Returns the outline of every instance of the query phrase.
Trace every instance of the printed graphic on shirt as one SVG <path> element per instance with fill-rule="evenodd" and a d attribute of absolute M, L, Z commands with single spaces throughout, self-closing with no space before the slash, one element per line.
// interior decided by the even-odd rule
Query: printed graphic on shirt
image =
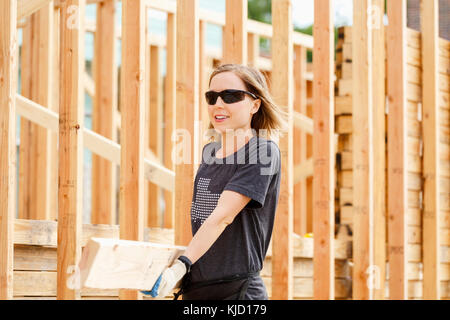
<path fill-rule="evenodd" d="M 202 224 L 209 216 L 216 207 L 220 196 L 220 194 L 211 193 L 208 189 L 211 179 L 205 178 L 200 177 L 198 181 L 195 199 L 191 207 L 191 217 L 193 222 Z"/>

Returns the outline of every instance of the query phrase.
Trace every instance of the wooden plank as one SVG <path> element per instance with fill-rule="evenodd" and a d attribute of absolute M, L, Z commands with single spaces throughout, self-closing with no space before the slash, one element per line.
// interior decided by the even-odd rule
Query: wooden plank
<path fill-rule="evenodd" d="M 314 53 L 313 66 L 314 78 L 313 83 L 314 125 L 313 146 L 314 164 L 313 197 L 314 214 L 313 229 L 315 245 L 314 250 L 314 299 L 334 299 L 335 295 L 334 270 L 334 172 L 335 165 L 334 138 L 334 51 L 333 2 L 328 0 L 315 0 L 314 5 L 315 18 L 314 29 Z"/>
<path fill-rule="evenodd" d="M 170 170 L 174 171 L 174 167 L 172 159 L 172 153 L 173 147 L 172 136 L 176 126 L 176 117 L 175 113 L 176 109 L 176 30 L 176 18 L 174 14 L 169 13 L 167 19 L 167 35 L 166 58 L 166 75 L 165 79 L 164 112 L 164 166 Z M 164 226 L 166 228 L 173 228 L 174 223 L 175 199 L 174 191 L 165 190 L 164 193 L 165 203 Z"/>
<path fill-rule="evenodd" d="M 247 57 L 247 64 L 256 68 L 257 62 L 259 60 L 260 52 L 259 43 L 260 39 L 258 35 L 252 33 L 248 33 L 247 44 L 247 48 L 248 52 Z"/>
<path fill-rule="evenodd" d="M 277 104 L 284 106 L 285 110 L 289 116 L 289 121 L 286 134 L 280 139 L 279 146 L 281 153 L 281 168 L 282 174 L 279 200 L 275 218 L 273 234 L 273 250 L 272 297 L 275 299 L 291 299 L 293 294 L 292 277 L 293 268 L 292 251 L 293 216 L 293 118 L 293 54 L 291 4 L 290 0 L 276 0 L 272 2 L 273 35 L 272 40 L 272 60 L 273 66 L 271 91 L 275 98 Z"/>
<path fill-rule="evenodd" d="M 12 299 L 13 293 L 13 224 L 15 216 L 15 188 L 16 184 L 15 179 L 16 156 L 15 127 L 16 122 L 15 107 L 15 101 L 14 97 L 16 90 L 18 59 L 18 51 L 17 32 L 16 28 L 17 22 L 17 1 L 13 0 L 0 2 L 0 75 L 1 79 L 0 84 L 0 126 L 1 130 L 0 145 L 0 149 L 4 151 L 0 153 L 0 300 Z"/>
<path fill-rule="evenodd" d="M 117 141 L 117 132 L 115 124 L 115 119 L 117 107 L 117 78 L 116 57 L 115 10 L 116 0 L 109 0 L 98 3 L 96 11 L 97 17 L 97 27 L 95 37 L 94 69 L 95 89 L 94 105 L 92 115 L 92 131 L 93 131 L 113 141 Z M 116 223 L 116 167 L 109 161 L 93 153 L 92 158 L 92 193 L 91 222 L 95 224 L 112 224 Z"/>
<path fill-rule="evenodd" d="M 440 206 L 440 187 L 438 178 L 440 175 L 439 146 L 439 110 L 438 101 L 439 79 L 438 63 L 439 59 L 438 50 L 439 46 L 438 39 L 439 35 L 438 0 L 421 1 L 422 33 L 421 31 L 423 83 L 422 86 L 423 106 L 422 110 L 423 114 L 423 152 L 424 196 L 423 243 L 423 265 L 424 269 L 423 278 L 423 298 L 429 300 L 439 299 L 441 295 L 440 288 L 440 263 L 438 251 L 440 244 L 440 227 L 438 215 Z"/>
<path fill-rule="evenodd" d="M 57 132 L 59 119 L 58 114 L 39 105 L 20 95 L 16 95 L 17 113 L 21 116 L 33 121 L 53 131 Z M 94 153 L 99 155 L 115 164 L 120 165 L 121 161 L 120 155 L 121 153 L 121 146 L 118 144 L 88 129 L 83 128 L 83 134 L 84 146 Z M 144 163 L 144 177 L 148 180 L 158 184 L 167 190 L 174 190 L 174 172 L 151 160 L 145 158 Z"/>
<path fill-rule="evenodd" d="M 352 123 L 354 136 L 353 143 L 353 260 L 354 264 L 353 271 L 353 299 L 362 300 L 373 300 L 373 283 L 368 284 L 373 274 L 367 272 L 374 263 L 373 241 L 374 237 L 373 221 L 374 211 L 374 196 L 373 192 L 374 166 L 373 133 L 373 103 L 372 70 L 373 66 L 372 47 L 372 31 L 367 22 L 371 17 L 368 16 L 369 6 L 369 1 L 354 1 L 353 14 L 353 38 L 358 40 L 358 44 L 352 50 L 353 75 L 352 79 L 353 85 L 352 100 L 353 104 Z"/>
<path fill-rule="evenodd" d="M 407 205 L 407 176 L 406 149 L 406 26 L 406 0 L 388 1 L 387 8 L 389 20 L 389 25 L 387 29 L 387 59 L 389 67 L 387 76 L 388 86 L 389 106 L 388 129 L 388 154 L 395 155 L 388 158 L 388 177 L 389 191 L 388 198 L 389 232 L 388 236 L 389 242 L 389 260 L 391 265 L 389 277 L 389 299 L 408 299 L 407 290 L 408 284 L 406 277 L 407 254 L 406 256 L 407 244 L 405 216 Z"/>
<path fill-rule="evenodd" d="M 226 5 L 225 24 L 223 36 L 224 38 L 223 59 L 222 63 L 237 63 L 247 65 L 247 32 L 248 8 L 247 0 L 227 0 Z"/>
<path fill-rule="evenodd" d="M 147 290 L 151 289 L 161 273 L 165 268 L 172 264 L 175 259 L 184 252 L 185 247 L 173 246 L 144 242 L 124 240 L 97 238 L 91 238 L 84 249 L 82 257 L 78 265 L 80 270 L 80 286 L 97 289 L 124 289 Z"/>
<path fill-rule="evenodd" d="M 385 90 L 386 68 L 386 64 L 385 29 L 383 21 L 383 14 L 374 17 L 376 25 L 372 30 L 373 35 L 372 39 L 373 43 L 373 74 L 373 113 L 374 165 L 373 187 L 374 197 L 374 234 L 376 235 L 374 239 L 374 263 L 378 268 L 380 279 L 385 279 L 386 249 L 386 149 L 386 133 L 385 100 L 386 94 Z M 384 285 L 384 281 L 380 281 L 379 286 L 375 286 L 374 291 L 374 299 L 379 300 L 383 300 L 385 290 Z M 384 12 L 384 4 L 383 0 L 373 0 L 372 5 L 377 6 L 376 12 Z"/>
<path fill-rule="evenodd" d="M 293 69 L 294 75 L 294 112 L 298 112 L 299 114 L 306 115 L 307 107 L 307 82 L 304 74 L 307 72 L 307 51 L 305 47 L 298 46 L 294 46 L 294 52 L 295 56 Z M 306 175 L 305 179 L 301 179 L 297 184 L 298 180 L 294 176 L 294 232 L 300 235 L 303 235 L 307 233 L 307 186 Z M 294 173 L 295 176 L 295 164 L 303 165 L 307 160 L 306 154 L 307 152 L 307 134 L 299 128 L 296 128 L 294 123 L 293 136 L 294 134 L 294 145 L 298 146 L 293 149 Z M 309 169 L 312 177 L 313 167 L 313 163 L 311 158 Z"/>
<path fill-rule="evenodd" d="M 120 133 L 121 149 L 120 184 L 120 207 L 119 211 L 120 231 L 120 239 L 142 241 L 144 224 L 144 131 L 145 109 L 145 88 L 144 84 L 145 62 L 145 36 L 146 16 L 144 0 L 124 0 L 122 4 L 122 52 L 121 87 L 121 129 Z M 137 291 L 121 290 L 119 299 L 138 299 Z"/>
<path fill-rule="evenodd" d="M 18 0 L 17 2 L 16 0 L 17 6 L 17 21 L 19 21 L 24 18 L 36 12 L 51 2 L 53 2 L 53 0 Z"/>
<path fill-rule="evenodd" d="M 161 48 L 157 46 L 151 45 L 149 49 L 150 53 L 150 62 L 149 66 L 150 71 L 149 88 L 149 98 L 148 111 L 149 119 L 148 125 L 149 134 L 148 147 L 152 150 L 158 160 L 162 161 L 163 144 L 162 129 L 163 114 L 162 83 L 160 67 Z M 147 227 L 156 227 L 161 226 L 161 208 L 160 204 L 161 198 L 161 188 L 152 183 L 149 183 L 148 188 L 148 206 Z"/>
<path fill-rule="evenodd" d="M 176 124 L 177 136 L 182 138 L 183 144 L 182 159 L 176 159 L 175 170 L 175 203 L 177 203 L 175 210 L 175 243 L 178 245 L 187 245 L 192 237 L 190 227 L 190 219 L 188 214 L 192 199 L 194 177 L 193 158 L 196 148 L 196 141 L 194 138 L 194 120 L 198 118 L 199 56 L 198 48 L 199 38 L 198 28 L 199 20 L 198 0 L 182 0 L 177 2 L 177 20 L 176 24 L 177 34 L 176 78 L 177 84 L 176 109 Z"/>
<path fill-rule="evenodd" d="M 293 119 L 295 127 L 302 129 L 305 133 L 312 134 L 314 129 L 313 120 L 305 115 L 297 111 L 294 111 L 293 115 L 294 119 Z"/>
<path fill-rule="evenodd" d="M 73 8 L 77 8 L 76 14 L 83 17 L 85 10 L 85 0 L 70 0 L 61 4 L 61 72 L 60 79 L 62 91 L 60 95 L 59 140 L 59 151 L 58 226 L 58 248 L 57 255 L 58 261 L 57 268 L 58 272 L 57 281 L 57 299 L 80 299 L 79 290 L 68 288 L 67 283 L 70 275 L 68 272 L 70 267 L 76 265 L 81 253 L 80 241 L 82 218 L 83 134 L 79 129 L 83 127 L 84 117 L 84 87 L 83 83 L 84 75 L 84 19 L 73 19 Z"/>

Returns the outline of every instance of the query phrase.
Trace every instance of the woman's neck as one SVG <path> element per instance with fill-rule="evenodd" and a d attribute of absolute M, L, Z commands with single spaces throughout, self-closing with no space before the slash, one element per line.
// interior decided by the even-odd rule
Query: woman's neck
<path fill-rule="evenodd" d="M 248 143 L 251 138 L 255 136 L 252 130 L 247 131 L 240 134 L 222 134 L 221 141 L 221 148 L 217 151 L 217 155 L 221 157 L 225 157 L 232 154 L 238 150 L 243 146 Z"/>

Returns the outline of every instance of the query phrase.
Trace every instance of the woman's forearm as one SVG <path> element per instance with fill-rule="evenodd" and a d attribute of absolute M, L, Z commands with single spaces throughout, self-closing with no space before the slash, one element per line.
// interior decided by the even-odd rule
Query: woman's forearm
<path fill-rule="evenodd" d="M 194 263 L 202 256 L 203 256 L 218 238 L 227 226 L 229 223 L 214 212 L 205 220 L 192 239 L 188 246 L 183 255 L 189 258 L 192 263 Z"/>

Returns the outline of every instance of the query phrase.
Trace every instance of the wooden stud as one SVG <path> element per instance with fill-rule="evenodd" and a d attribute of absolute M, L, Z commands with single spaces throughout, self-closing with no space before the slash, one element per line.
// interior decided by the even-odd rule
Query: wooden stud
<path fill-rule="evenodd" d="M 385 29 L 383 21 L 384 11 L 384 0 L 372 0 L 372 19 L 373 23 L 372 30 L 372 50 L 373 64 L 372 68 L 373 106 L 372 118 L 373 124 L 373 167 L 374 171 L 373 178 L 373 207 L 374 213 L 373 222 L 374 238 L 373 242 L 374 258 L 373 262 L 376 267 L 374 270 L 375 282 L 378 275 L 380 281 L 377 283 L 373 283 L 374 288 L 373 298 L 377 300 L 383 300 L 385 297 L 386 247 L 386 184 L 385 179 L 386 171 L 386 136 L 385 113 L 385 81 L 386 77 L 385 70 Z"/>
<path fill-rule="evenodd" d="M 440 213 L 440 196 L 441 192 L 439 182 L 441 171 L 439 157 L 439 111 L 438 101 L 439 87 L 439 74 L 438 67 L 439 57 L 438 53 L 439 16 L 438 11 L 439 5 L 437 0 L 421 1 L 422 41 L 422 86 L 423 106 L 422 110 L 423 136 L 423 149 L 424 203 L 423 222 L 423 298 L 429 300 L 441 299 L 440 280 L 440 262 L 439 251 L 441 243 L 440 238 L 440 222 L 439 217 Z"/>
<path fill-rule="evenodd" d="M 272 78 L 272 93 L 276 102 L 285 109 L 289 116 L 287 132 L 283 132 L 284 136 L 280 138 L 279 147 L 281 152 L 282 174 L 278 207 L 276 214 L 273 234 L 272 283 L 272 299 L 292 299 L 293 295 L 293 249 L 292 245 L 293 229 L 293 118 L 293 68 L 292 11 L 291 0 L 272 0 L 273 29 L 272 46 L 272 61 L 273 65 Z"/>
<path fill-rule="evenodd" d="M 162 82 L 160 70 L 160 57 L 161 48 L 150 44 L 150 65 L 146 67 L 150 69 L 149 90 L 149 108 L 148 112 L 149 116 L 149 133 L 148 146 L 155 155 L 158 160 L 162 161 L 162 134 L 163 132 L 161 127 L 163 119 L 162 90 Z M 156 184 L 149 182 L 148 191 L 148 218 L 147 227 L 161 227 L 161 208 L 160 204 L 161 196 L 161 188 Z"/>
<path fill-rule="evenodd" d="M 94 71 L 95 89 L 94 105 L 92 115 L 92 127 L 93 131 L 113 141 L 117 141 L 117 131 L 115 125 L 115 118 L 117 106 L 117 80 L 116 57 L 115 14 L 115 10 L 116 0 L 109 0 L 98 3 L 97 8 L 97 25 L 95 37 Z M 92 156 L 92 205 L 91 222 L 94 224 L 116 224 L 116 166 L 109 161 L 94 154 Z"/>
<path fill-rule="evenodd" d="M 259 56 L 259 36 L 256 34 L 252 33 L 248 33 L 247 48 L 248 49 L 247 60 L 248 65 L 255 67 L 256 67 L 258 62 Z"/>
<path fill-rule="evenodd" d="M 78 288 L 70 288 L 68 284 L 70 268 L 77 264 L 81 253 L 80 237 L 82 220 L 82 197 L 83 145 L 83 137 L 82 133 L 84 112 L 84 22 L 85 4 L 85 0 L 71 0 L 61 3 L 61 70 L 60 81 L 61 85 L 60 102 L 59 133 L 59 163 L 58 214 L 58 231 L 57 268 L 58 272 L 57 281 L 57 299 L 80 299 Z"/>
<path fill-rule="evenodd" d="M 307 98 L 307 92 L 305 75 L 307 66 L 306 48 L 301 46 L 294 46 L 295 59 L 294 62 L 294 83 L 295 87 L 294 104 L 294 110 L 306 116 Z M 294 186 L 294 232 L 300 235 L 306 234 L 307 226 L 307 198 L 306 177 Z M 302 164 L 307 160 L 306 155 L 307 133 L 303 130 L 297 127 L 294 127 L 294 155 L 294 165 L 298 163 Z"/>
<path fill-rule="evenodd" d="M 387 61 L 388 67 L 387 82 L 389 107 L 388 120 L 388 155 L 388 181 L 388 236 L 389 282 L 389 299 L 408 299 L 407 290 L 408 286 L 406 270 L 407 264 L 407 250 L 406 223 L 405 217 L 407 208 L 407 183 L 408 179 L 407 172 L 406 141 L 407 137 L 406 108 L 406 0 L 387 1 L 387 8 L 389 23 L 387 30 Z"/>
<path fill-rule="evenodd" d="M 13 256 L 14 252 L 13 247 L 13 225 L 15 218 L 15 211 L 16 141 L 15 122 L 16 124 L 15 101 L 18 59 L 17 52 L 18 48 L 17 33 L 17 0 L 0 1 L 0 111 L 0 148 L 2 151 L 0 154 L 0 300 L 12 299 L 13 295 Z"/>
<path fill-rule="evenodd" d="M 333 1 L 328 0 L 315 0 L 314 7 L 315 16 L 314 31 L 313 70 L 314 74 L 313 87 L 313 102 L 314 108 L 313 113 L 314 125 L 313 146 L 314 168 L 313 191 L 313 202 L 314 266 L 314 299 L 334 299 L 335 286 L 334 281 L 334 176 L 335 161 L 334 142 L 334 47 Z"/>
<path fill-rule="evenodd" d="M 187 245 L 192 237 L 190 227 L 190 222 L 189 209 L 191 205 L 193 193 L 194 173 L 193 161 L 197 143 L 194 138 L 194 120 L 198 119 L 199 55 L 199 27 L 198 0 L 181 0 L 177 2 L 177 23 L 176 21 L 177 36 L 176 77 L 177 81 L 176 112 L 176 131 L 177 141 L 179 137 L 182 143 L 177 143 L 178 147 L 174 151 L 176 155 L 175 172 L 175 203 L 177 204 L 175 210 L 175 244 L 180 245 Z M 181 146 L 181 150 L 177 149 Z"/>
<path fill-rule="evenodd" d="M 223 63 L 237 63 L 247 65 L 247 33 L 248 5 L 247 0 L 226 0 L 226 21 L 223 35 L 224 39 L 223 58 Z"/>
<path fill-rule="evenodd" d="M 176 113 L 175 115 L 176 107 L 176 16 L 172 13 L 168 13 L 167 20 L 167 34 L 166 57 L 165 99 L 164 116 L 164 166 L 170 170 L 174 170 L 172 158 L 173 143 L 172 142 L 172 135 L 175 129 Z M 174 220 L 175 201 L 174 192 L 165 190 L 164 192 L 165 202 L 164 227 L 167 228 L 173 228 Z"/>
<path fill-rule="evenodd" d="M 359 44 L 352 50 L 353 78 L 352 76 L 353 87 L 352 102 L 353 100 L 352 123 L 354 137 L 353 142 L 353 257 L 354 261 L 353 276 L 353 300 L 372 300 L 375 276 L 372 270 L 373 266 L 373 200 L 373 159 L 373 119 L 372 114 L 373 110 L 372 89 L 372 36 L 371 25 L 366 22 L 371 18 L 368 14 L 371 4 L 371 0 L 355 0 L 353 4 L 353 37 Z"/>
<path fill-rule="evenodd" d="M 134 240 L 139 241 L 143 240 L 144 216 L 144 133 L 145 107 L 145 87 L 144 82 L 145 66 L 145 32 L 146 18 L 145 2 L 141 0 L 123 0 L 122 5 L 122 58 L 121 81 L 121 129 L 120 133 L 121 151 L 120 182 L 120 207 L 119 211 L 120 231 L 120 238 L 126 240 Z M 136 299 L 140 296 L 136 291 L 126 290 L 120 290 L 120 299 Z"/>

